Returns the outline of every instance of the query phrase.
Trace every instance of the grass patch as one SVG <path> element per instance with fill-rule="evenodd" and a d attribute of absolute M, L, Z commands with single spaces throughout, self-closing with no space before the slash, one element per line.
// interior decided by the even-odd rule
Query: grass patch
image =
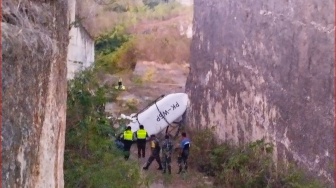
<path fill-rule="evenodd" d="M 325 187 L 322 183 L 309 177 L 295 165 L 291 165 L 288 167 L 278 162 L 277 167 L 276 167 L 272 159 L 273 151 L 273 145 L 262 140 L 258 140 L 242 146 L 234 146 L 227 143 L 218 144 L 215 139 L 213 134 L 213 130 L 208 128 L 192 134 L 193 146 L 191 147 L 190 164 L 199 171 L 209 176 L 213 177 L 215 186 L 228 187 L 247 187 L 251 188 L 268 187 L 291 187 L 302 188 L 307 187 L 316 188 Z"/>
<path fill-rule="evenodd" d="M 159 63 L 169 63 L 173 62 L 178 63 L 188 62 L 190 54 L 190 40 L 185 35 L 181 35 L 180 31 L 181 23 L 174 21 L 164 23 L 160 21 L 176 17 L 182 13 L 185 8 L 175 2 L 163 3 L 159 1 L 155 6 L 150 7 L 142 3 L 119 2 L 117 7 L 122 6 L 125 11 L 117 12 L 112 10 L 117 4 L 105 5 L 99 17 L 110 20 L 120 20 L 112 24 L 103 24 L 107 28 L 101 30 L 95 39 L 96 61 L 96 66 L 100 69 L 105 71 L 105 73 L 114 74 L 124 71 L 133 70 L 138 60 L 155 61 Z M 100 20 L 94 23 L 101 23 Z M 189 19 L 184 15 L 184 19 Z"/>
<path fill-rule="evenodd" d="M 144 11 L 138 12 L 140 17 L 140 19 L 153 20 L 159 20 L 161 21 L 169 19 L 175 16 L 178 16 L 185 8 L 186 7 L 182 7 L 179 3 L 175 2 L 171 2 L 167 3 L 159 3 L 154 6 L 147 6 L 145 5 L 146 8 L 142 8 L 142 10 L 146 10 Z"/>
<path fill-rule="evenodd" d="M 126 70 L 131 70 L 135 68 L 136 62 L 136 58 L 134 40 L 130 35 L 125 32 L 124 27 L 118 26 L 113 29 L 112 31 L 98 37 L 95 42 L 96 56 L 96 65 L 100 70 L 104 70 L 106 72 L 112 74 Z"/>
<path fill-rule="evenodd" d="M 111 123 L 106 117 L 104 111 L 104 106 L 107 102 L 106 95 L 107 88 L 99 86 L 96 81 L 94 69 L 89 69 L 77 75 L 74 80 L 69 81 L 68 86 L 67 117 L 66 136 L 64 158 L 64 171 L 65 187 L 121 187 L 140 187 L 146 180 L 141 177 L 138 166 L 133 161 L 124 161 L 122 152 L 115 147 L 113 140 L 113 136 L 116 132 Z"/>
<path fill-rule="evenodd" d="M 126 110 L 133 112 L 138 111 L 138 107 L 137 107 L 139 103 L 139 101 L 135 99 L 130 99 L 126 101 L 126 106 L 128 109 Z"/>
<path fill-rule="evenodd" d="M 147 34 L 137 34 L 135 40 L 135 44 L 137 51 L 137 58 L 148 61 L 155 61 L 161 63 L 184 63 L 189 61 L 190 51 L 190 42 L 192 41 L 185 36 L 181 36 L 178 29 L 173 27 L 169 28 L 166 27 L 164 30 L 167 32 L 161 32 L 154 28 Z"/>
<path fill-rule="evenodd" d="M 87 28 L 92 36 L 98 36 L 109 31 L 109 30 L 117 25 L 123 25 L 127 27 L 133 27 L 138 24 L 149 21 L 156 21 L 165 20 L 187 13 L 192 15 L 192 7 L 187 8 L 176 2 L 172 1 L 168 2 L 160 1 L 147 1 L 121 0 L 114 1 L 114 3 L 102 4 L 96 3 L 99 1 L 91 0 L 82 0 L 78 2 L 78 6 L 80 22 Z"/>
<path fill-rule="evenodd" d="M 140 76 L 137 75 L 133 76 L 131 80 L 132 80 L 133 83 L 139 86 L 141 86 L 144 82 L 143 78 Z"/>
<path fill-rule="evenodd" d="M 145 82 L 149 82 L 153 80 L 155 72 L 155 69 L 153 68 L 151 68 L 147 70 L 143 76 L 142 80 Z"/>

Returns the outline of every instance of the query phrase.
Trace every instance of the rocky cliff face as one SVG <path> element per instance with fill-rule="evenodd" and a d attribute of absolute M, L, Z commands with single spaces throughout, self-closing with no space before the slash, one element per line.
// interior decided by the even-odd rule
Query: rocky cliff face
<path fill-rule="evenodd" d="M 67 0 L 29 0 L 23 1 L 3 0 L 2 25 L 2 92 L 3 96 L 2 117 L 2 187 L 63 187 L 63 161 L 66 103 L 66 51 L 68 43 Z"/>
<path fill-rule="evenodd" d="M 221 140 L 231 141 L 237 144 L 263 138 L 275 144 L 275 159 L 279 160 L 294 161 L 314 174 L 324 178 L 333 184 L 334 137 L 334 1 L 306 0 L 287 1 L 271 0 L 267 1 L 219 0 L 195 0 L 194 19 L 193 25 L 194 34 L 191 50 L 191 68 L 186 88 L 190 96 L 191 104 L 188 110 L 188 124 L 195 129 L 204 126 L 216 126 L 216 133 Z"/>

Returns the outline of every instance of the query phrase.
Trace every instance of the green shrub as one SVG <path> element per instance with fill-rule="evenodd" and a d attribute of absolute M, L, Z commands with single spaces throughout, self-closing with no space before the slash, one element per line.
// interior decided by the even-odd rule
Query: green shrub
<path fill-rule="evenodd" d="M 96 39 L 95 43 L 96 53 L 97 51 L 96 60 L 96 66 L 100 69 L 112 74 L 125 70 L 134 69 L 136 64 L 136 56 L 134 44 L 134 41 L 130 35 L 126 34 L 123 26 L 119 26 L 115 28 L 111 32 L 101 36 Z"/>
<path fill-rule="evenodd" d="M 126 105 L 129 111 L 134 111 L 132 112 L 137 111 L 138 111 L 138 108 L 137 107 L 139 102 L 135 99 L 130 99 L 126 101 Z"/>
<path fill-rule="evenodd" d="M 148 3 L 145 3 L 145 6 L 136 6 L 138 7 L 132 9 L 132 11 L 138 19 L 140 21 L 161 20 L 166 20 L 175 16 L 179 15 L 186 10 L 186 7 L 181 6 L 179 3 L 175 2 L 170 2 L 164 3 L 153 0 L 148 0 Z"/>
<path fill-rule="evenodd" d="M 160 4 L 161 0 L 142 0 L 144 4 L 145 5 L 149 7 L 149 8 L 153 8 L 158 5 Z"/>
<path fill-rule="evenodd" d="M 115 147 L 113 137 L 116 131 L 105 116 L 104 111 L 104 106 L 106 102 L 106 88 L 98 85 L 96 81 L 93 69 L 77 75 L 76 78 L 68 83 L 67 119 L 64 161 L 64 171 L 65 187 L 121 187 L 137 187 L 139 183 L 144 182 L 141 178 L 137 164 L 130 161 L 125 162 L 122 155 L 122 152 Z"/>
<path fill-rule="evenodd" d="M 125 32 L 125 28 L 121 25 L 117 25 L 109 32 L 101 35 L 95 39 L 95 50 L 97 55 L 104 55 L 109 54 L 115 51 L 120 47 L 126 42 L 129 40 L 130 36 Z"/>
<path fill-rule="evenodd" d="M 153 10 L 152 15 L 151 13 L 151 18 L 153 18 L 159 20 L 165 20 L 170 18 L 174 16 L 177 16 L 180 10 L 181 10 L 181 6 L 177 3 L 173 2 L 171 3 L 162 3 L 157 5 Z"/>
<path fill-rule="evenodd" d="M 133 78 L 132 76 L 132 82 L 137 85 L 141 85 L 144 84 L 144 81 L 142 77 L 137 75 L 136 74 Z"/>
<path fill-rule="evenodd" d="M 192 139 L 192 143 L 190 159 L 190 165 L 195 167 L 201 172 L 203 172 L 207 174 L 211 174 L 211 167 L 209 162 L 210 160 L 210 154 L 217 144 L 215 140 L 211 129 L 207 128 L 207 129 L 193 133 Z"/>
<path fill-rule="evenodd" d="M 272 159 L 273 151 L 273 146 L 263 140 L 258 140 L 242 146 L 234 146 L 227 143 L 218 144 L 215 140 L 211 128 L 192 133 L 193 146 L 191 148 L 190 164 L 201 172 L 214 177 L 214 185 L 222 187 L 243 187 L 249 188 L 272 187 L 292 187 L 298 188 L 309 187 L 313 188 L 324 187 L 321 182 L 310 178 L 296 167 L 297 166 L 292 165 L 288 168 L 279 163 L 276 167 Z"/>

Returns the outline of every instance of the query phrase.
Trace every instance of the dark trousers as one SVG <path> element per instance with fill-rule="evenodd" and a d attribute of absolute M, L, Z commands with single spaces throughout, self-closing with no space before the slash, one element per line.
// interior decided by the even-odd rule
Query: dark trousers
<path fill-rule="evenodd" d="M 137 140 L 138 155 L 138 158 L 141 158 L 141 155 L 144 159 L 145 157 L 146 142 L 146 141 L 147 140 Z"/>
<path fill-rule="evenodd" d="M 125 160 L 128 160 L 130 155 L 130 150 L 132 143 L 132 141 L 126 140 L 124 140 L 124 156 Z"/>
<path fill-rule="evenodd" d="M 188 166 L 187 164 L 187 160 L 189 155 L 189 150 L 183 150 L 181 154 L 178 158 L 179 172 L 180 173 L 183 169 L 184 166 L 184 170 L 187 170 Z"/>
<path fill-rule="evenodd" d="M 149 158 L 145 167 L 146 168 L 148 168 L 153 161 L 155 159 L 159 165 L 159 168 L 162 168 L 162 166 L 159 152 L 157 153 L 152 153 L 152 154 Z"/>
<path fill-rule="evenodd" d="M 171 173 L 171 155 L 163 154 L 162 159 L 163 172 L 166 172 L 167 167 L 168 168 L 168 172 Z"/>

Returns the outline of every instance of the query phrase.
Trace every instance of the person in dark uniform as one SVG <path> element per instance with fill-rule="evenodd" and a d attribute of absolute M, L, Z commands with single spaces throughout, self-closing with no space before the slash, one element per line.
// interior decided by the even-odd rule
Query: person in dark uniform
<path fill-rule="evenodd" d="M 158 170 L 162 170 L 163 169 L 162 166 L 160 158 L 160 150 L 161 150 L 160 146 L 159 141 L 156 137 L 155 135 L 151 135 L 151 136 L 150 140 L 151 139 L 150 143 L 151 147 L 151 155 L 148 160 L 146 164 L 143 168 L 144 170 L 148 170 L 148 168 L 154 159 L 156 160 L 159 165 L 159 166 Z"/>
<path fill-rule="evenodd" d="M 171 140 L 170 139 L 169 135 L 165 135 L 165 139 L 162 143 L 162 148 L 161 146 L 162 154 L 162 159 L 163 169 L 163 173 L 166 173 L 166 169 L 168 168 L 168 173 L 171 174 L 171 157 L 173 148 L 173 144 Z"/>
<path fill-rule="evenodd" d="M 191 142 L 189 138 L 186 137 L 186 133 L 184 132 L 182 132 L 182 141 L 181 139 L 180 145 L 181 151 L 179 156 L 178 159 L 179 170 L 178 173 L 179 175 L 182 171 L 184 165 L 184 171 L 186 171 L 188 167 L 187 162 L 187 161 L 189 154 L 190 142 Z"/>

